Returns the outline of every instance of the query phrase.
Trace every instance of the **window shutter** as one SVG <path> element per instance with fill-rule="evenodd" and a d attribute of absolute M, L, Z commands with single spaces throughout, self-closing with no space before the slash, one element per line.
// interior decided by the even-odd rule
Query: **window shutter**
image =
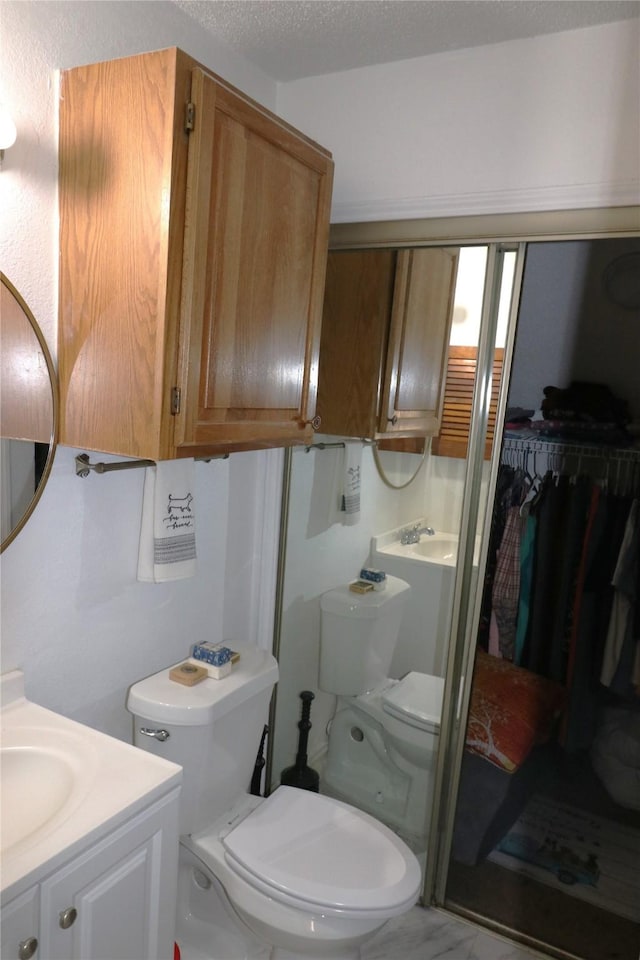
<path fill-rule="evenodd" d="M 431 451 L 434 455 L 466 459 L 472 406 L 477 357 L 477 347 L 449 346 L 443 406 L 439 435 L 433 439 Z M 490 459 L 495 429 L 496 412 L 503 367 L 504 349 L 499 347 L 495 352 L 493 370 L 487 439 L 485 447 L 485 459 Z"/>

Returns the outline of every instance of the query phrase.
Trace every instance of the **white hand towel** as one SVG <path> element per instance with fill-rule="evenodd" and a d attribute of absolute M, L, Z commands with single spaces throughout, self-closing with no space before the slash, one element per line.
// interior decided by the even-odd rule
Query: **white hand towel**
<path fill-rule="evenodd" d="M 353 525 L 359 522 L 360 515 L 361 468 L 362 450 L 361 442 L 345 444 L 344 461 L 344 472 L 342 506 L 343 514 L 343 524 L 348 525 Z"/>
<path fill-rule="evenodd" d="M 146 468 L 145 477 L 137 579 L 146 582 L 161 582 L 186 578 L 195 575 L 196 565 L 194 484 L 195 476 L 194 460 L 159 461 L 155 466 Z"/>

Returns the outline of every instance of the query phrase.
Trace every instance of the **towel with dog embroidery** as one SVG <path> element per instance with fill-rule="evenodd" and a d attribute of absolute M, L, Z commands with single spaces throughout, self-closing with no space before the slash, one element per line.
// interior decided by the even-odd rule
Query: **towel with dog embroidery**
<path fill-rule="evenodd" d="M 159 462 L 145 470 L 145 476 L 137 578 L 141 581 L 156 583 L 193 577 L 196 569 L 195 505 L 194 492 L 195 467 L 192 459 Z"/>

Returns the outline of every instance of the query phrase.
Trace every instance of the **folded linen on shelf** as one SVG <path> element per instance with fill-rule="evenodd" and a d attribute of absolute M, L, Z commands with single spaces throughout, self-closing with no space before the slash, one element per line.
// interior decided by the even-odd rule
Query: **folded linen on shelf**
<path fill-rule="evenodd" d="M 137 579 L 146 582 L 162 582 L 187 578 L 193 576 L 196 570 L 196 548 L 194 490 L 195 471 L 194 460 L 159 461 L 155 466 L 145 468 L 145 475 Z"/>

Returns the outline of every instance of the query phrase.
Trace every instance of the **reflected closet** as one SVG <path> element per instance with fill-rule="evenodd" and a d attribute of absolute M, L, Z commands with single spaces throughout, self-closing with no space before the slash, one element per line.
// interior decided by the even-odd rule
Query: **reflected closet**
<path fill-rule="evenodd" d="M 510 377 L 504 388 L 504 429 L 495 464 L 491 506 L 486 513 L 484 578 L 476 602 L 468 665 L 472 674 L 447 875 L 441 896 L 445 907 L 559 955 L 596 960 L 636 960 L 640 949 L 640 628 L 637 509 L 640 492 L 640 389 L 636 372 L 640 364 L 640 305 L 636 302 L 638 281 L 624 283 L 624 303 L 617 302 L 606 282 L 611 264 L 639 267 L 640 241 L 619 239 L 528 245 Z"/>

